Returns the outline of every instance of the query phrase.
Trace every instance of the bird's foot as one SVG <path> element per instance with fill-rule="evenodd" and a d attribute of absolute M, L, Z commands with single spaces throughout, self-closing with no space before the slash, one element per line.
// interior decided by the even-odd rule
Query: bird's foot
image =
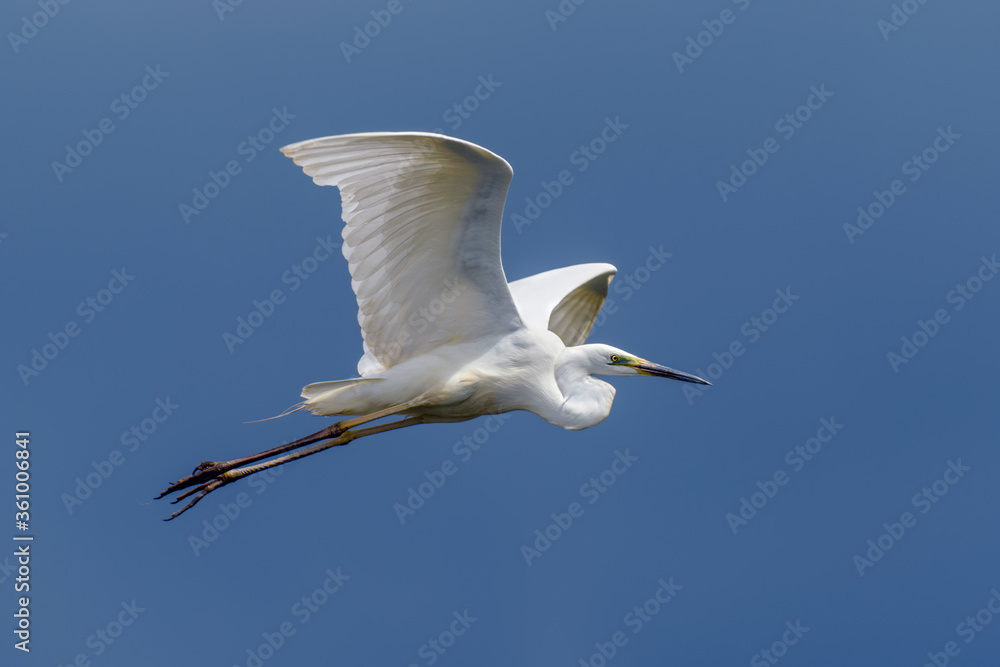
<path fill-rule="evenodd" d="M 172 514 L 164 521 L 169 521 L 179 516 L 193 507 L 208 494 L 238 479 L 241 476 L 227 474 L 228 469 L 220 473 L 216 473 L 215 477 L 179 495 L 176 499 L 172 500 L 170 504 L 176 504 L 192 495 L 197 494 L 187 505 Z M 215 462 L 203 462 L 196 470 L 196 472 L 208 463 L 209 465 L 202 474 L 214 473 L 216 469 L 211 465 Z M 172 492 L 177 485 L 184 481 L 199 476 L 192 475 L 163 492 L 158 498 Z M 182 488 L 198 483 L 196 480 L 177 488 Z"/>
<path fill-rule="evenodd" d="M 220 462 L 214 461 L 202 461 L 194 470 L 192 474 L 179 480 L 172 484 L 165 490 L 160 493 L 155 499 L 158 499 L 180 490 L 209 481 L 238 466 L 241 462 L 237 461 Z"/>
<path fill-rule="evenodd" d="M 157 500 L 175 492 L 191 487 L 195 487 L 180 495 L 170 503 L 175 504 L 193 495 L 198 494 L 187 505 L 172 514 L 166 521 L 171 520 L 179 516 L 195 505 L 209 493 L 236 480 L 239 476 L 226 474 L 231 470 L 238 467 L 242 461 L 237 460 L 228 462 L 204 461 L 198 465 L 190 475 L 177 481 L 158 495 Z"/>

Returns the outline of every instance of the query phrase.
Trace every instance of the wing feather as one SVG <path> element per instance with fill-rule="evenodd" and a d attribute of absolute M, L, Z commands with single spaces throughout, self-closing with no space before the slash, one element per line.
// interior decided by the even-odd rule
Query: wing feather
<path fill-rule="evenodd" d="M 589 263 L 561 268 L 530 276 L 510 283 L 509 287 L 522 319 L 527 326 L 548 329 L 557 334 L 567 346 L 580 345 L 586 340 L 607 297 L 609 284 L 616 272 L 615 266 L 603 263 Z"/>
<path fill-rule="evenodd" d="M 430 133 L 368 133 L 312 139 L 281 148 L 317 183 L 341 189 L 344 249 L 358 305 L 365 353 L 357 368 L 362 376 L 376 373 L 457 337 L 470 340 L 501 334 L 521 324 L 503 272 L 500 255 L 500 228 L 503 207 L 512 174 L 510 166 L 499 156 L 468 142 Z"/>

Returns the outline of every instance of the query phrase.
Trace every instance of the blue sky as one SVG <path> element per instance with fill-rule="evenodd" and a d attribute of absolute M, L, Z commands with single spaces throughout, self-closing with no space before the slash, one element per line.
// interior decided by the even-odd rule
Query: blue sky
<path fill-rule="evenodd" d="M 980 2 L 676 2 L 360 3 L 69 3 L 16 1 L 4 7 L 5 189 L 0 256 L 5 311 L 2 488 L 13 496 L 17 431 L 31 432 L 31 655 L 16 650 L 8 630 L 3 664 L 200 665 L 396 664 L 401 665 L 862 665 L 985 664 L 1000 652 L 997 415 L 998 234 L 996 220 L 997 6 Z M 503 231 L 504 266 L 510 280 L 572 263 L 608 261 L 619 268 L 606 312 L 591 338 L 714 381 L 703 393 L 662 379 L 616 379 L 617 401 L 607 421 L 584 432 L 565 432 L 529 414 L 388 433 L 222 489 L 176 522 L 162 523 L 173 507 L 151 498 L 202 460 L 235 458 L 314 432 L 329 421 L 300 414 L 255 424 L 295 403 L 303 384 L 352 377 L 362 348 L 345 261 L 322 250 L 340 239 L 339 196 L 314 185 L 277 148 L 307 138 L 361 131 L 437 129 L 505 156 L 514 169 Z M 12 539 L 0 554 L 3 614 L 17 610 Z M 260 324 L 238 345 L 224 338 L 250 317 Z M 564 170 L 571 175 L 556 198 L 541 197 Z"/>

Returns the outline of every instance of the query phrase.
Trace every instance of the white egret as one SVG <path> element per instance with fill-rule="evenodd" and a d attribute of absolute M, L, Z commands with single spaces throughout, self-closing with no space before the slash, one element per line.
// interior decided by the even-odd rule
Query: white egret
<path fill-rule="evenodd" d="M 506 160 L 470 142 L 430 133 L 403 133 L 367 133 L 318 138 L 282 148 L 319 185 L 338 186 L 342 197 L 343 247 L 358 305 L 365 352 L 358 364 L 358 378 L 310 384 L 301 391 L 304 401 L 294 408 L 326 416 L 360 416 L 338 422 L 308 437 L 252 456 L 226 462 L 204 461 L 187 477 L 170 486 L 159 497 L 191 487 L 172 502 L 197 494 L 191 502 L 169 518 L 177 517 L 210 492 L 240 478 L 369 435 L 421 423 L 462 421 L 485 415 L 525 409 L 558 426 L 576 431 L 600 423 L 609 415 L 615 393 L 613 386 L 594 377 L 647 375 L 709 385 L 701 378 L 656 364 L 609 345 L 584 343 L 605 300 L 615 269 L 611 264 L 584 264 L 548 271 L 508 284 L 500 260 L 500 222 L 512 171 Z M 360 429 L 363 424 L 394 415 L 403 418 Z"/>

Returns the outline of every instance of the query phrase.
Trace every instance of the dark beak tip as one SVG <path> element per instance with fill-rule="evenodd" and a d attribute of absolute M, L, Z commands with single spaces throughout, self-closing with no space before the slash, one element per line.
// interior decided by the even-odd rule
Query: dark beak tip
<path fill-rule="evenodd" d="M 640 373 L 671 379 L 679 381 L 712 386 L 712 383 L 697 376 L 660 365 L 645 362 L 637 367 Z"/>

